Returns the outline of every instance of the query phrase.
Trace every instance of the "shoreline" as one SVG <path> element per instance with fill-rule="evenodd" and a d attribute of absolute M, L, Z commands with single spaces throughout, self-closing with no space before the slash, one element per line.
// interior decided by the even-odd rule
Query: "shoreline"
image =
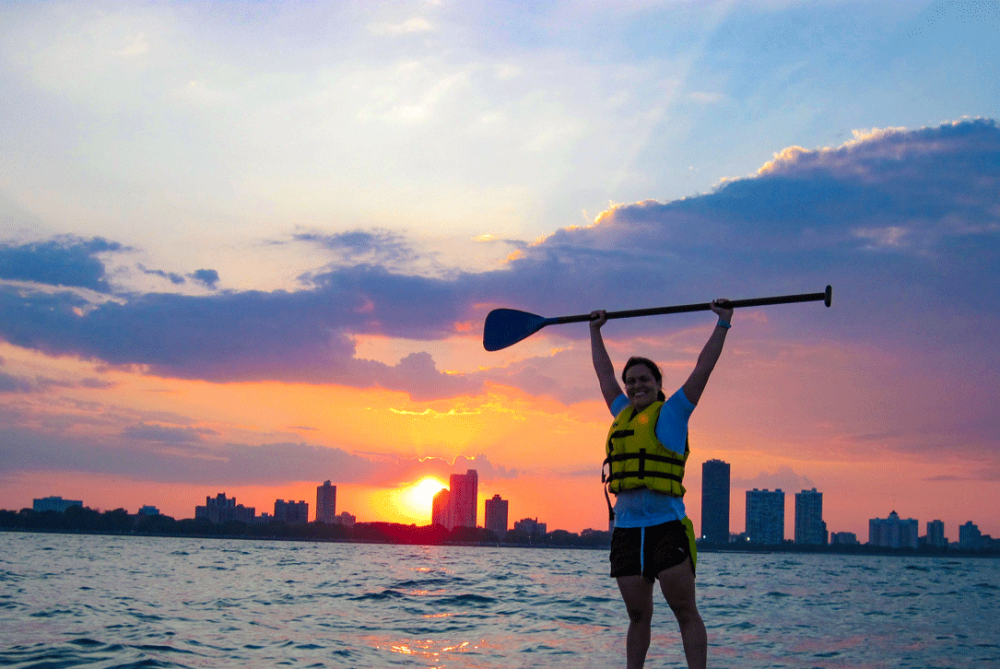
<path fill-rule="evenodd" d="M 522 548 L 537 549 L 608 550 L 610 546 L 573 543 L 481 541 L 397 541 L 386 539 L 301 536 L 254 535 L 235 535 L 219 533 L 175 533 L 132 531 L 69 530 L 45 528 L 22 528 L 0 527 L 0 532 L 32 534 L 173 538 L 251 541 L 280 541 L 304 543 L 333 543 L 371 545 L 461 546 L 475 548 Z M 1000 551 L 989 549 L 932 548 L 923 547 L 915 549 L 904 548 L 896 549 L 863 545 L 813 546 L 799 545 L 789 542 L 788 545 L 768 546 L 741 545 L 737 546 L 698 545 L 698 553 L 783 554 L 787 555 L 810 554 L 868 556 L 950 558 L 1000 558 Z"/>

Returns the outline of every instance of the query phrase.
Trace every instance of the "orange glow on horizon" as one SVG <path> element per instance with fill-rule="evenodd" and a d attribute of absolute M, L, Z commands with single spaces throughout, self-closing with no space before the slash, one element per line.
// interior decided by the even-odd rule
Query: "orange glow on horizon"
<path fill-rule="evenodd" d="M 404 487 L 389 491 L 386 496 L 386 511 L 393 515 L 400 517 L 402 522 L 414 523 L 420 525 L 427 525 L 431 523 L 433 498 L 440 490 L 447 488 L 446 484 L 436 477 L 432 476 L 425 476 L 416 482 Z"/>

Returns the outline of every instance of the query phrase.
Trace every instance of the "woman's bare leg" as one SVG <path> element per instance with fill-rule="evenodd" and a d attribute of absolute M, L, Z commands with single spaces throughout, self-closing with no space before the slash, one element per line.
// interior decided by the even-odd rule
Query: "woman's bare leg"
<path fill-rule="evenodd" d="M 661 571 L 658 576 L 663 594 L 668 604 L 674 613 L 679 625 L 685 654 L 689 669 L 705 669 L 707 662 L 707 634 L 705 626 L 696 605 L 694 573 L 689 558 L 684 563 Z"/>
<path fill-rule="evenodd" d="M 629 616 L 629 625 L 626 641 L 626 647 L 627 669 L 642 669 L 650 642 L 651 626 L 653 611 L 653 584 L 641 576 L 623 576 L 616 579 Z"/>

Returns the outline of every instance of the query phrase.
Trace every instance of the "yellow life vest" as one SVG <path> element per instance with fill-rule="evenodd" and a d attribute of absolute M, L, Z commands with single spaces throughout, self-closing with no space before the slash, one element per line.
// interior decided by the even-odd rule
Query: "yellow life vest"
<path fill-rule="evenodd" d="M 606 458 L 602 467 L 602 482 L 607 483 L 609 491 L 616 494 L 623 490 L 645 488 L 682 498 L 685 492 L 682 482 L 689 451 L 687 441 L 683 457 L 661 445 L 654 430 L 664 402 L 658 400 L 642 411 L 637 413 L 631 406 L 620 412 L 610 428 L 606 445 Z"/>

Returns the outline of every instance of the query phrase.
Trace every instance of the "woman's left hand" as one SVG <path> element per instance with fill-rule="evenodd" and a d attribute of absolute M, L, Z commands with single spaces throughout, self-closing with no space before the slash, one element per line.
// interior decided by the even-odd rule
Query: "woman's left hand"
<path fill-rule="evenodd" d="M 726 323 L 730 323 L 733 313 L 733 308 L 729 306 L 730 302 L 727 298 L 719 298 L 711 302 L 710 308 L 720 319 Z"/>

